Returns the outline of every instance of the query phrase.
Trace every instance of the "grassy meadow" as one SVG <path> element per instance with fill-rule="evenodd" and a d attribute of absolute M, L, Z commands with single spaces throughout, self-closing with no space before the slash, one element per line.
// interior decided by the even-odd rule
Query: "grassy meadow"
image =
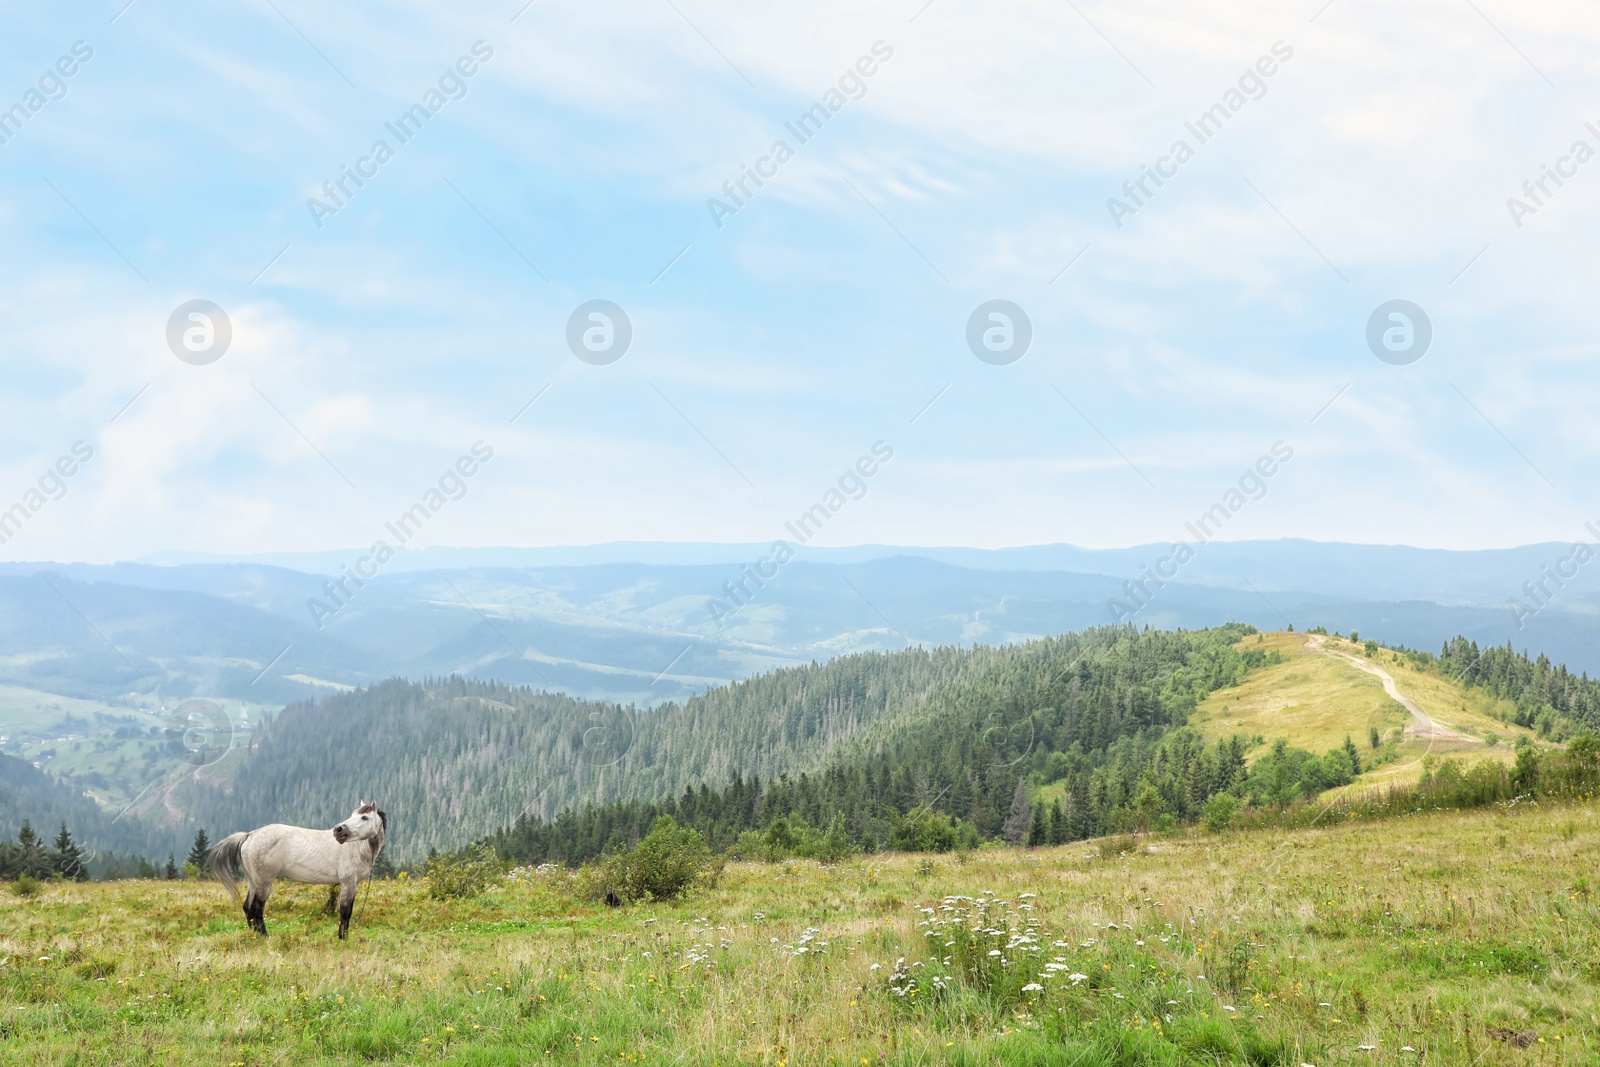
<path fill-rule="evenodd" d="M 1595 804 L 1500 808 L 1275 832 L 1106 839 L 1046 850 L 860 857 L 830 868 L 811 862 L 729 865 L 718 883 L 675 904 L 613 908 L 577 901 L 562 870 L 524 871 L 473 900 L 438 902 L 416 880 L 371 883 L 346 944 L 321 910 L 326 890 L 281 884 L 268 910 L 269 939 L 258 939 L 214 882 L 50 884 L 32 899 L 0 892 L 0 1059 L 9 1064 L 294 1065 L 372 1062 L 402 1064 L 1054 1064 L 1082 1067 L 1104 1064 L 1592 1064 L 1600 1061 L 1600 914 L 1590 888 L 1600 853 Z"/>

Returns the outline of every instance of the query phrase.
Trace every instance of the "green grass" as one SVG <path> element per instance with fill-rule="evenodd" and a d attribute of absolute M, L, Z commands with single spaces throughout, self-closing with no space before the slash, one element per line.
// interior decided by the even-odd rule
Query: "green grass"
<path fill-rule="evenodd" d="M 534 1064 L 1056 1064 L 1073 1067 L 1108 1064 L 1584 1064 L 1600 1062 L 1600 912 L 1588 888 L 1600 846 L 1594 803 L 1439 814 L 1294 832 L 1146 837 L 1122 852 L 1092 842 L 1030 852 L 864 857 L 829 869 L 805 862 L 731 865 L 718 885 L 675 904 L 608 909 L 575 900 L 565 872 L 530 873 L 469 901 L 437 902 L 416 882 L 373 883 L 360 905 L 351 941 L 339 943 L 320 888 L 281 885 L 268 909 L 269 939 L 257 939 L 216 884 L 159 882 L 48 886 L 32 900 L 0 893 L 0 1061 L 21 1064 Z M 1489 1036 L 1492 1028 L 1536 1031 L 1539 1040 L 1520 1050 Z"/>
<path fill-rule="evenodd" d="M 1366 747 L 1369 727 L 1378 728 L 1380 735 L 1395 736 L 1411 719 L 1410 713 L 1386 695 L 1379 680 L 1336 658 L 1306 650 L 1304 634 L 1272 633 L 1246 639 L 1244 645 L 1278 652 L 1285 661 L 1252 671 L 1242 684 L 1213 692 L 1200 704 L 1190 722 L 1203 734 L 1216 740 L 1236 734 L 1259 735 L 1269 740 L 1286 736 L 1291 744 L 1320 754 L 1340 745 L 1348 735 Z M 1252 756 L 1263 754 L 1264 748 L 1256 750 Z"/>

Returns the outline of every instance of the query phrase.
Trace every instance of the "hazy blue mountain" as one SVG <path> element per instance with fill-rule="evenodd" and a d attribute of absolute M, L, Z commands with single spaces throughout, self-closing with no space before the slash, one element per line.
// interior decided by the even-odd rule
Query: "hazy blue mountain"
<path fill-rule="evenodd" d="M 1130 585 L 1171 551 L 1166 545 L 1104 551 L 1056 545 L 1001 549 L 804 548 L 758 589 L 746 569 L 772 553 L 769 545 L 627 544 L 545 549 L 432 549 L 405 553 L 346 599 L 330 597 L 325 584 L 358 554 L 334 553 L 229 561 L 0 565 L 0 681 L 105 699 L 132 692 L 217 695 L 281 703 L 397 675 L 414 678 L 459 674 L 645 706 L 680 699 L 720 682 L 851 652 L 945 644 L 1012 643 L 1114 621 L 1119 603 L 1138 626 L 1199 628 L 1237 620 L 1265 628 L 1321 626 L 1431 650 L 1458 632 L 1482 643 L 1511 642 L 1579 669 L 1600 672 L 1600 602 L 1587 571 L 1555 592 L 1554 604 L 1519 621 L 1505 605 L 1532 581 L 1568 551 L 1558 544 L 1468 553 L 1288 540 L 1208 544 L 1166 585 L 1130 595 Z"/>
<path fill-rule="evenodd" d="M 1439 603 L 1503 607 L 1508 597 L 1523 596 L 1522 583 L 1539 580 L 1542 566 L 1553 566 L 1571 547 L 1558 542 L 1499 549 L 1466 551 L 1283 539 L 1268 541 L 1211 542 L 1202 546 L 1178 576 L 1185 584 L 1325 594 L 1347 600 L 1427 600 Z M 770 544 L 616 542 L 598 545 L 533 548 L 430 548 L 407 552 L 388 565 L 388 572 L 490 568 L 535 568 L 625 564 L 660 566 L 731 565 L 731 578 L 740 566 L 768 553 Z M 926 559 L 968 569 L 999 571 L 1064 571 L 1137 580 L 1143 566 L 1152 565 L 1171 549 L 1166 543 L 1114 549 L 1089 549 L 1060 544 L 993 549 L 868 545 L 839 548 L 794 545 L 797 561 L 830 564 L 856 564 L 900 556 Z M 323 575 L 335 574 L 358 553 L 346 552 L 284 553 L 246 557 L 205 556 L 193 553 L 163 553 L 146 562 L 174 565 L 254 563 Z M 1584 600 L 1590 610 L 1600 610 L 1600 578 L 1584 574 L 1559 593 L 1562 601 Z"/>

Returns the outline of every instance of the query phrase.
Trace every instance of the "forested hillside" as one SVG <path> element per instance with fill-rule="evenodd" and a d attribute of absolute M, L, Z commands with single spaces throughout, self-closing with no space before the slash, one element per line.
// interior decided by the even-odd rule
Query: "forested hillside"
<path fill-rule="evenodd" d="M 413 683 L 398 680 L 290 707 L 243 747 L 152 795 L 116 826 L 90 803 L 23 763 L 0 765 L 0 811 L 49 828 L 64 818 L 85 842 L 160 856 L 204 826 L 213 836 L 274 821 L 331 826 L 362 798 L 383 802 L 392 822 L 390 859 L 402 865 L 489 835 L 503 857 L 526 862 L 582 860 L 638 838 L 659 814 L 671 814 L 699 830 L 719 849 L 853 848 L 937 848 L 995 838 L 1051 843 L 1199 818 L 1218 793 L 1250 805 L 1282 805 L 1349 782 L 1377 758 L 1352 744 L 1317 754 L 1279 744 L 1246 763 L 1253 741 L 1231 736 L 1204 737 L 1185 726 L 1198 701 L 1278 657 L 1248 625 L 1185 632 L 1108 627 L 1002 647 L 911 649 L 783 669 L 650 711 L 456 677 Z M 1420 665 L 1511 700 L 1526 723 L 1594 724 L 1600 685 L 1540 659 L 1456 639 L 1438 657 L 1410 652 Z"/>
<path fill-rule="evenodd" d="M 1440 668 L 1446 676 L 1459 677 L 1464 684 L 1481 687 L 1498 698 L 1512 701 L 1517 706 L 1516 721 L 1520 725 L 1538 728 L 1542 734 L 1549 734 L 1561 717 L 1569 720 L 1576 727 L 1592 731 L 1600 730 L 1600 681 L 1571 673 L 1565 665 L 1556 665 L 1543 653 L 1533 660 L 1525 653 L 1517 653 L 1510 645 L 1479 648 L 1477 643 L 1458 636 L 1445 644 L 1440 657 Z"/>
<path fill-rule="evenodd" d="M 528 816 L 488 839 L 499 854 L 518 863 L 581 862 L 636 840 L 662 814 L 695 828 L 715 848 L 735 854 L 837 856 L 864 849 L 942 850 L 1000 837 L 1020 844 L 1054 844 L 1107 834 L 1209 819 L 1226 823 L 1238 809 L 1280 810 L 1344 785 L 1383 762 L 1377 738 L 1351 726 L 1340 745 L 1318 755 L 1277 738 L 1247 761 L 1263 740 L 1235 734 L 1207 738 L 1184 725 L 1200 698 L 1236 684 L 1254 667 L 1283 660 L 1246 626 L 1194 632 L 1099 630 L 1012 648 L 913 715 L 860 734 L 839 747 L 823 768 L 774 780 L 738 776 L 721 787 L 715 780 L 657 802 L 632 801 L 563 811 L 554 821 Z M 1540 658 L 1456 638 L 1439 653 L 1404 652 L 1415 668 L 1513 703 L 1515 722 L 1559 739 L 1600 725 L 1600 684 Z M 1540 787 L 1542 756 L 1523 737 L 1515 769 L 1492 767 L 1471 780 L 1474 799 Z M 1572 792 L 1568 778 L 1590 780 L 1593 743 L 1573 763 L 1552 762 L 1546 791 Z M 1454 769 L 1439 780 L 1461 778 Z"/>
<path fill-rule="evenodd" d="M 1044 842 L 1072 840 L 1167 816 L 1193 818 L 1211 794 L 1247 783 L 1242 745 L 1237 739 L 1211 745 L 1181 727 L 1201 696 L 1240 680 L 1266 653 L 1237 643 L 1254 631 L 1248 626 L 1229 626 L 1207 631 L 1169 632 L 1105 628 L 988 652 L 974 667 L 911 715 L 888 720 L 840 745 L 823 767 L 776 780 L 739 776 L 721 790 L 704 783 L 656 803 L 630 802 L 565 812 L 551 821 L 528 815 L 491 840 L 501 855 L 524 862 L 577 861 L 638 837 L 658 814 L 670 814 L 696 828 L 718 849 L 741 844 L 741 835 L 760 833 L 777 850 L 791 834 L 832 837 L 826 848 L 948 848 L 959 839 L 1042 837 Z M 1048 809 L 1031 810 L 1026 785 L 1058 783 L 1062 799 Z"/>
<path fill-rule="evenodd" d="M 155 855 L 175 846 L 176 835 L 158 832 L 147 833 L 147 827 L 134 820 L 118 820 L 97 806 L 94 801 L 61 784 L 29 763 L 0 753 L 0 837 L 15 833 L 26 820 L 40 833 L 53 835 L 61 824 L 69 825 L 74 836 L 92 852 L 114 849 Z"/>
<path fill-rule="evenodd" d="M 833 749 L 870 729 L 883 729 L 920 714 L 932 701 L 965 691 L 967 683 L 1017 656 L 1017 649 L 939 649 L 853 656 L 775 672 L 650 711 L 452 677 L 415 684 L 395 680 L 314 703 L 291 704 L 251 746 L 175 790 L 164 807 L 217 834 L 277 820 L 327 826 L 347 814 L 355 798 L 375 798 L 383 802 L 395 828 L 391 840 L 395 862 L 414 860 L 434 848 L 449 850 L 526 812 L 548 818 L 570 806 L 664 797 L 705 781 L 726 781 L 735 773 L 768 777 L 819 766 Z"/>

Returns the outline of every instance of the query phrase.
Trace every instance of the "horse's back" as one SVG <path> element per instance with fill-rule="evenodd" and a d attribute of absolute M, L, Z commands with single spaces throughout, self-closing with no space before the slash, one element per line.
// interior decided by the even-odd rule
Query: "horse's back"
<path fill-rule="evenodd" d="M 269 824 L 251 832 L 242 849 L 246 870 L 255 878 L 273 879 L 281 877 L 312 884 L 333 884 L 341 881 L 339 846 L 330 832 L 281 824 Z"/>

